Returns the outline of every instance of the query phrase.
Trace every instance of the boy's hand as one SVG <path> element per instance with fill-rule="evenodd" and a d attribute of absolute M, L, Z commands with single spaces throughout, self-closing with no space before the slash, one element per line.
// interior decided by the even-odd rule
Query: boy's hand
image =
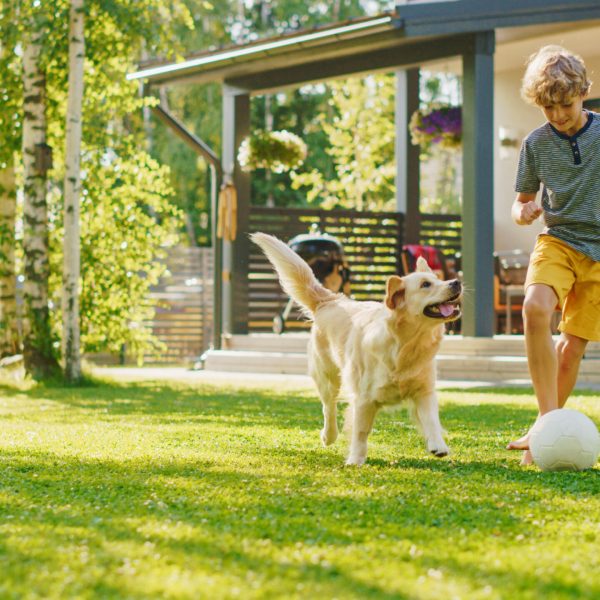
<path fill-rule="evenodd" d="M 517 224 L 523 224 L 528 225 L 534 222 L 543 212 L 541 208 L 533 200 L 525 204 L 520 204 L 520 211 L 516 212 L 519 216 L 519 219 L 517 220 Z"/>
<path fill-rule="evenodd" d="M 513 205 L 512 212 L 512 217 L 516 224 L 521 225 L 528 225 L 532 223 L 542 214 L 543 210 L 535 203 L 535 194 L 519 194 Z"/>

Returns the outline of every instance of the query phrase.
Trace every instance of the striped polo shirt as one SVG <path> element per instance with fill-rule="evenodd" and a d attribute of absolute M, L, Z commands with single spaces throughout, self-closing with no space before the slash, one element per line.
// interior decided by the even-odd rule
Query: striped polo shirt
<path fill-rule="evenodd" d="M 544 232 L 554 236 L 596 261 L 600 261 L 600 114 L 587 111 L 588 119 L 585 125 L 572 137 L 557 131 L 549 122 L 534 130 L 524 139 L 521 149 L 515 187 L 516 192 L 536 193 L 542 183 L 542 205 L 546 227 Z"/>

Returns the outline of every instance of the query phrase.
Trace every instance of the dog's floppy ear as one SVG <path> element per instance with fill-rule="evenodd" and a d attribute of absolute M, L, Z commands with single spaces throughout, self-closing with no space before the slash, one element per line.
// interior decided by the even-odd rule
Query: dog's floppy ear
<path fill-rule="evenodd" d="M 432 272 L 432 270 L 424 257 L 420 256 L 417 258 L 416 267 L 416 272 Z"/>
<path fill-rule="evenodd" d="M 391 275 L 386 282 L 386 289 L 385 304 L 389 309 L 393 310 L 399 306 L 403 302 L 405 293 L 405 285 L 403 279 L 395 275 Z"/>

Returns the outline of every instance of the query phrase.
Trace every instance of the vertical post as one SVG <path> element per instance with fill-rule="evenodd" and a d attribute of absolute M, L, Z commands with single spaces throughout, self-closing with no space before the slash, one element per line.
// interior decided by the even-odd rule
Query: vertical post
<path fill-rule="evenodd" d="M 462 267 L 466 288 L 473 290 L 471 298 L 463 304 L 463 336 L 490 337 L 494 334 L 493 281 L 494 217 L 493 213 L 494 137 L 493 125 L 494 65 L 495 35 L 493 31 L 474 34 L 474 48 L 463 55 L 463 206 Z"/>
<path fill-rule="evenodd" d="M 217 350 L 221 349 L 222 319 L 222 282 L 221 278 L 222 264 L 222 245 L 217 236 L 218 214 L 218 189 L 220 182 L 214 164 L 209 163 L 211 175 L 210 183 L 211 187 L 211 235 L 213 251 L 212 294 L 213 315 L 211 335 L 212 347 Z M 204 289 L 210 270 L 204 272 L 204 278 L 203 289 Z"/>
<path fill-rule="evenodd" d="M 223 88 L 223 122 L 222 163 L 225 177 L 231 177 L 237 193 L 237 238 L 232 242 L 223 242 L 222 265 L 221 273 L 215 273 L 216 278 L 221 276 L 222 286 L 222 334 L 241 333 L 248 333 L 248 301 L 247 288 L 249 241 L 250 176 L 242 171 L 237 162 L 237 151 L 243 138 L 248 135 L 250 128 L 250 97 L 248 92 L 225 84 Z"/>
<path fill-rule="evenodd" d="M 399 71 L 396 74 L 396 101 L 395 110 L 396 132 L 396 206 L 398 211 L 404 214 L 405 233 L 403 243 L 419 243 L 420 233 L 420 148 L 411 143 L 408 125 L 412 114 L 419 108 L 419 79 L 420 73 L 418 68 Z"/>

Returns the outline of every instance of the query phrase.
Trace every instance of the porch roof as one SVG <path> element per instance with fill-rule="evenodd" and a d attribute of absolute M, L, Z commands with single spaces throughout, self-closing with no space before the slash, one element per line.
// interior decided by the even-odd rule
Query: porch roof
<path fill-rule="evenodd" d="M 397 5 L 395 12 L 361 18 L 259 40 L 251 43 L 206 51 L 189 57 L 184 61 L 167 63 L 145 62 L 139 70 L 128 75 L 129 80 L 141 79 L 155 85 L 218 81 L 253 93 L 363 72 L 412 66 L 472 51 L 475 33 L 498 29 L 497 42 L 507 41 L 565 28 L 569 24 L 600 19 L 600 3 L 596 0 L 452 0 L 447 1 Z"/>

